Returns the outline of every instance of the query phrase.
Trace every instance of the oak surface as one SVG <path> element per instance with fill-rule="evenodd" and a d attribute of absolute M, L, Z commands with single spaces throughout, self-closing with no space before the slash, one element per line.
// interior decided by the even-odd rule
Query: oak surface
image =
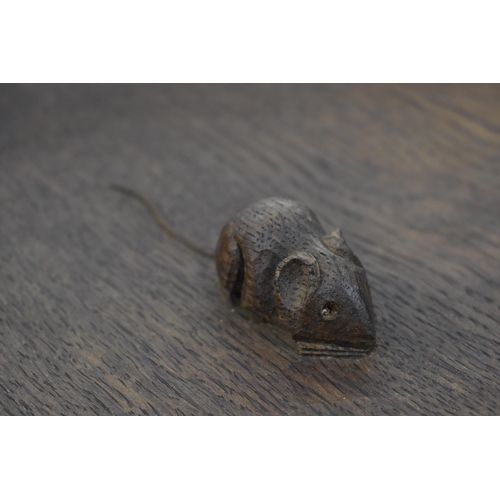
<path fill-rule="evenodd" d="M 0 415 L 170 414 L 205 415 L 500 414 L 500 86 L 295 85 L 49 86 L 0 86 Z M 372 355 L 358 360 L 300 356 L 278 336 L 238 315 L 219 298 L 214 262 L 166 238 L 140 203 L 105 187 L 111 182 L 133 188 L 151 199 L 175 231 L 211 252 L 225 222 L 241 208 L 259 199 L 276 196 L 299 200 L 312 208 L 327 231 L 340 226 L 347 242 L 366 268 L 377 318 L 378 347 Z"/>

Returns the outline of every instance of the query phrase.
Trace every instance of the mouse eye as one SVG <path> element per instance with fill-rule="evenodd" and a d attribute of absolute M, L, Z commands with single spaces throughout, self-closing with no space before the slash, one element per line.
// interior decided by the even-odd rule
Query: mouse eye
<path fill-rule="evenodd" d="M 328 320 L 332 319 L 337 315 L 338 311 L 338 307 L 336 303 L 332 301 L 328 302 L 326 302 L 321 308 L 321 314 L 323 318 L 323 319 Z"/>

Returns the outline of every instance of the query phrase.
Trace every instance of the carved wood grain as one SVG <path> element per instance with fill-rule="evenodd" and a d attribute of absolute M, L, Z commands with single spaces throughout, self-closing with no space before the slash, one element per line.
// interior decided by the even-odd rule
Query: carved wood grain
<path fill-rule="evenodd" d="M 500 91 L 499 85 L 401 86 L 396 85 L 244 86 L 182 85 L 166 86 L 0 86 L 0 414 L 188 414 L 247 415 L 416 414 L 498 414 L 500 410 Z M 141 204 L 105 189 L 108 182 L 132 187 L 152 200 L 177 232 L 211 252 L 228 217 L 253 201 L 272 196 L 296 199 L 311 207 L 327 231 L 340 226 L 350 246 L 366 268 L 378 322 L 378 347 L 374 354 L 358 360 L 302 357 L 280 338 L 248 321 L 220 300 L 213 263 L 164 236 Z"/>

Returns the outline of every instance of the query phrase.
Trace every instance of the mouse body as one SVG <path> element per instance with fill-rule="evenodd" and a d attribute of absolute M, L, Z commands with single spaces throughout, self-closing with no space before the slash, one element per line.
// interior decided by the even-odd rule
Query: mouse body
<path fill-rule="evenodd" d="M 371 296 L 364 268 L 348 246 L 339 229 L 327 235 L 314 213 L 304 205 L 295 201 L 278 198 L 269 198 L 250 205 L 228 221 L 221 232 L 216 249 L 215 259 L 221 292 L 225 299 L 249 312 L 257 319 L 272 323 L 289 333 L 299 353 L 339 356 L 357 356 L 367 354 L 375 345 L 375 321 Z"/>

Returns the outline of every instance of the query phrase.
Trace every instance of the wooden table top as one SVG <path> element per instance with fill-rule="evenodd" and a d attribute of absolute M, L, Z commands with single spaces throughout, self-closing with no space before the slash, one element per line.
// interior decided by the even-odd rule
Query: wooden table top
<path fill-rule="evenodd" d="M 499 414 L 500 402 L 500 85 L 179 85 L 7 86 L 0 86 L 0 414 L 324 415 Z M 270 196 L 288 197 L 308 204 L 328 231 L 339 226 L 368 273 L 377 319 L 378 348 L 362 360 L 300 356 L 267 329 L 239 315 L 220 299 L 213 262 L 164 237 L 142 205 L 105 187 L 111 181 L 134 189 L 151 199 L 174 230 L 211 252 L 226 220 L 249 203 Z"/>

